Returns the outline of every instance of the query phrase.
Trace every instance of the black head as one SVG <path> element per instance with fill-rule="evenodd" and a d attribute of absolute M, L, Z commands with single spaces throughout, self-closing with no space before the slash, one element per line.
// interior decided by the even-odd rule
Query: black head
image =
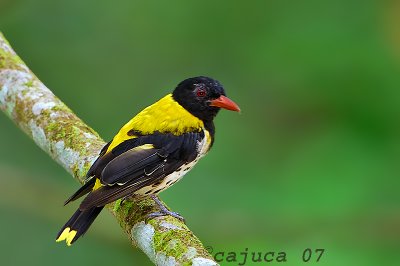
<path fill-rule="evenodd" d="M 212 78 L 200 76 L 187 79 L 178 84 L 178 85 L 173 92 L 173 98 L 188 111 L 204 121 L 209 121 L 213 119 L 221 108 L 234 111 L 240 111 L 238 105 L 226 97 L 224 89 L 220 83 Z"/>

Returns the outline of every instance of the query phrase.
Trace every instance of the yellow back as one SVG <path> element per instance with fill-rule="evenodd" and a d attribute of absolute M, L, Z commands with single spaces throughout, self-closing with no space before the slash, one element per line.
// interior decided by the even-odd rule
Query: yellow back
<path fill-rule="evenodd" d="M 171 133 L 175 135 L 180 135 L 189 132 L 198 132 L 204 128 L 203 122 L 189 112 L 173 99 L 172 94 L 168 94 L 160 100 L 143 110 L 122 127 L 116 135 L 107 150 L 106 154 L 124 141 L 138 137 L 132 134 L 128 135 L 128 132 L 132 130 L 140 132 L 142 134 L 151 134 L 155 132 L 166 133 Z"/>

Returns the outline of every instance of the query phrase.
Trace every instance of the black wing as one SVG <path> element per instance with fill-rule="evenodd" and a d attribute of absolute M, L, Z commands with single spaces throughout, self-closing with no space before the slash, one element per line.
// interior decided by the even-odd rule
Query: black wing
<path fill-rule="evenodd" d="M 96 161 L 101 168 L 101 173 L 98 177 L 104 186 L 90 193 L 81 203 L 80 209 L 83 210 L 97 206 L 102 206 L 123 197 L 130 195 L 141 188 L 157 182 L 161 180 L 167 175 L 177 170 L 180 166 L 193 160 L 197 157 L 198 153 L 197 149 L 198 143 L 205 137 L 201 131 L 197 133 L 186 133 L 180 136 L 176 136 L 172 134 L 155 134 L 143 136 L 123 142 L 112 151 L 112 156 L 107 154 L 103 157 L 107 162 L 101 160 Z M 98 173 L 100 169 L 93 169 L 93 173 Z"/>
<path fill-rule="evenodd" d="M 110 141 L 102 148 L 99 154 L 99 156 L 89 169 L 86 176 L 86 180 L 85 184 L 81 187 L 63 203 L 66 205 L 71 202 L 85 195 L 91 191 L 92 191 L 93 187 L 95 184 L 96 178 L 92 178 L 96 175 L 95 170 L 98 169 L 103 169 L 108 162 L 112 160 L 112 159 L 116 157 L 114 156 L 110 153 L 106 155 L 105 154 L 108 148 L 111 143 L 111 141 Z"/>

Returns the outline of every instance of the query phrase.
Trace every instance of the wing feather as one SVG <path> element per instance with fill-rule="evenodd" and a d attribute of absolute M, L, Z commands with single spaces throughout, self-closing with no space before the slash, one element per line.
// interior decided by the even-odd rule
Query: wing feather
<path fill-rule="evenodd" d="M 133 140 L 129 140 L 122 144 L 103 156 L 111 156 L 98 164 L 102 167 L 92 171 L 98 173 L 101 169 L 101 174 L 95 174 L 104 186 L 96 189 L 89 193 L 87 197 L 83 200 L 80 206 L 81 211 L 97 206 L 103 206 L 118 199 L 131 195 L 138 190 L 146 186 L 156 183 L 185 164 L 195 159 L 198 154 L 198 144 L 204 137 L 204 132 L 193 132 L 177 136 L 170 134 L 155 134 L 139 137 Z"/>
<path fill-rule="evenodd" d="M 95 206 L 103 206 L 116 200 L 133 194 L 133 193 L 141 188 L 156 182 L 164 177 L 164 175 L 159 175 L 155 176 L 144 176 L 138 180 L 133 180 L 121 186 L 117 185 L 113 186 L 108 186 L 102 187 L 92 192 L 81 202 L 80 206 L 80 210 L 86 210 L 91 208 Z"/>
<path fill-rule="evenodd" d="M 147 144 L 131 149 L 124 153 L 111 160 L 102 171 L 100 179 L 102 183 L 109 186 L 117 184 L 123 184 L 144 174 L 145 174 L 146 170 L 157 168 L 164 162 L 165 158 L 159 155 L 159 149 L 155 149 L 152 145 Z"/>

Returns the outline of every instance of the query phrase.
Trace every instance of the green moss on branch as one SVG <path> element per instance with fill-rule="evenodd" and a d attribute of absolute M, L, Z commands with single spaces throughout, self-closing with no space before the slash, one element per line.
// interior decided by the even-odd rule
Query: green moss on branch
<path fill-rule="evenodd" d="M 47 88 L 39 80 L 28 68 L 12 49 L 12 48 L 0 32 L 0 108 L 46 152 L 82 183 L 86 173 L 105 143 L 96 132 L 84 123 L 63 103 Z M 159 265 L 171 265 L 171 261 L 177 265 L 191 265 L 195 260 L 197 265 L 216 265 L 211 256 L 206 252 L 201 243 L 182 222 L 172 217 L 164 217 L 152 219 L 146 225 L 144 222 L 149 214 L 157 210 L 152 199 L 133 200 L 129 199 L 110 204 L 107 207 L 114 215 L 131 240 L 132 244 L 136 244 L 148 255 L 151 260 Z"/>

